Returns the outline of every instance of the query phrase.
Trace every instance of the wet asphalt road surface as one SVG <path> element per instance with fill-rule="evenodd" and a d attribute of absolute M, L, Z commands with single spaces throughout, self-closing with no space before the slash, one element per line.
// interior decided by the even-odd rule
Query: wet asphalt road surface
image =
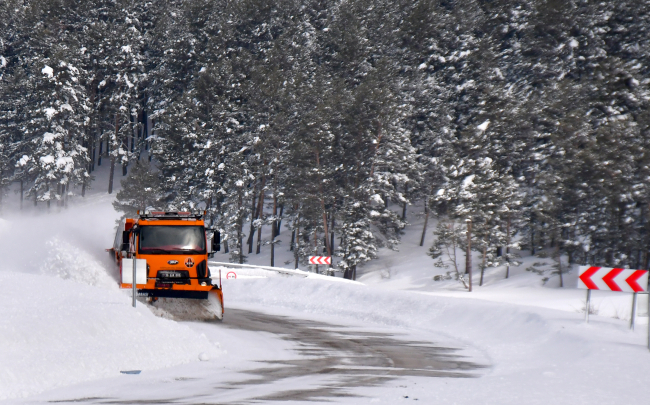
<path fill-rule="evenodd" d="M 129 395 L 128 390 L 123 395 L 89 396 L 45 401 L 52 403 L 135 404 L 254 404 L 284 401 L 336 402 L 337 398 L 355 397 L 354 388 L 380 386 L 392 380 L 404 377 L 447 378 L 472 378 L 481 376 L 487 365 L 474 362 L 460 354 L 460 349 L 442 346 L 433 342 L 408 340 L 407 336 L 397 333 L 371 332 L 344 326 L 242 310 L 230 309 L 222 322 L 215 323 L 214 327 L 229 328 L 257 332 L 267 332 L 289 342 L 296 348 L 298 356 L 290 360 L 257 361 L 258 367 L 240 371 L 239 380 L 211 382 L 210 377 L 184 379 L 176 378 L 177 382 L 190 384 L 185 391 L 189 394 L 183 397 L 174 395 L 164 400 L 159 396 L 146 399 L 139 395 Z M 193 388 L 198 386 L 210 386 L 210 392 L 199 393 Z M 312 384 L 295 383 L 306 379 Z M 151 392 L 156 393 L 154 386 Z"/>
<path fill-rule="evenodd" d="M 353 396 L 350 389 L 357 387 L 369 387 L 379 385 L 396 378 L 406 376 L 467 378 L 478 377 L 485 365 L 477 364 L 456 353 L 457 349 L 442 347 L 431 342 L 403 340 L 396 336 L 386 333 L 362 332 L 346 327 L 305 320 L 270 315 L 240 310 L 229 310 L 229 316 L 222 322 L 228 327 L 256 331 L 271 332 L 298 344 L 300 353 L 305 359 L 269 362 L 260 368 L 246 371 L 256 377 L 236 384 L 244 386 L 250 384 L 268 383 L 297 376 L 325 374 L 338 377 L 332 384 L 315 389 L 283 391 L 253 399 L 258 400 L 301 400 L 306 401 L 331 397 Z"/>

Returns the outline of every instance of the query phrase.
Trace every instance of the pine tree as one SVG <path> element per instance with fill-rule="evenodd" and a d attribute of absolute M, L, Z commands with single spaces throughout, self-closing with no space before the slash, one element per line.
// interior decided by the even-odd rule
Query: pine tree
<path fill-rule="evenodd" d="M 32 36 L 23 46 L 23 61 L 30 69 L 30 75 L 26 86 L 30 93 L 28 99 L 30 110 L 26 116 L 25 139 L 21 153 L 26 155 L 28 159 L 22 159 L 18 162 L 27 177 L 34 182 L 28 193 L 38 200 L 47 202 L 49 208 L 51 201 L 56 200 L 60 205 L 64 205 L 68 194 L 72 193 L 71 186 L 80 185 L 85 182 L 89 175 L 86 169 L 89 159 L 86 142 L 89 106 L 84 84 L 87 76 L 80 63 L 80 56 L 83 52 L 73 30 L 65 31 L 60 25 L 52 24 L 51 16 L 37 24 Z M 67 4 L 61 9 L 52 4 L 52 10 L 58 13 L 65 13 Z M 74 18 L 67 22 L 72 28 L 79 22 Z M 32 10 L 39 6 L 34 4 Z M 61 45 L 60 40 L 67 45 Z"/>
<path fill-rule="evenodd" d="M 113 203 L 114 208 L 118 211 L 123 213 L 122 217 L 134 218 L 139 210 L 160 210 L 162 205 L 161 201 L 164 196 L 161 184 L 161 177 L 159 172 L 147 160 L 141 160 L 136 162 L 127 178 L 121 180 L 121 190 L 117 192 L 116 199 Z"/>

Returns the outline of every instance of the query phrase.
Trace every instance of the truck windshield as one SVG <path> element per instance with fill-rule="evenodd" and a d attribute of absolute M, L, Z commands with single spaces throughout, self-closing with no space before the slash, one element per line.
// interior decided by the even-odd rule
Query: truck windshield
<path fill-rule="evenodd" d="M 141 226 L 139 234 L 139 252 L 144 254 L 187 253 L 203 254 L 206 252 L 205 247 L 205 231 L 203 226 Z"/>

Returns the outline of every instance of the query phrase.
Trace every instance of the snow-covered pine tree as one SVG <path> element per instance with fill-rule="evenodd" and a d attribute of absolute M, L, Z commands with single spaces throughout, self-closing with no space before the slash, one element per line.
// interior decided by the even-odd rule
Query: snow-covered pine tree
<path fill-rule="evenodd" d="M 122 213 L 122 217 L 135 218 L 138 210 L 161 210 L 161 200 L 163 197 L 163 190 L 161 186 L 162 181 L 160 174 L 155 167 L 144 159 L 135 162 L 127 178 L 121 180 L 121 190 L 117 192 L 115 201 L 113 203 L 115 210 Z"/>
<path fill-rule="evenodd" d="M 89 104 L 85 84 L 88 77 L 81 61 L 83 50 L 78 38 L 78 30 L 83 22 L 79 15 L 69 14 L 69 7 L 74 6 L 74 1 L 57 4 L 36 1 L 29 5 L 30 31 L 29 37 L 19 45 L 20 64 L 29 71 L 24 88 L 30 92 L 26 96 L 29 109 L 25 119 L 23 149 L 17 152 L 25 157 L 18 160 L 18 164 L 27 178 L 33 182 L 27 193 L 38 200 L 50 203 L 55 200 L 62 206 L 75 185 L 83 185 L 88 177 L 87 167 L 89 160 L 87 145 Z"/>
<path fill-rule="evenodd" d="M 56 55 L 41 61 L 41 75 L 35 77 L 34 94 L 39 101 L 33 113 L 30 144 L 32 148 L 26 159 L 21 159 L 18 164 L 33 180 L 33 185 L 28 192 L 40 201 L 46 201 L 50 207 L 50 201 L 55 200 L 63 206 L 67 194 L 72 192 L 71 186 L 83 184 L 89 175 L 86 169 L 89 161 L 88 150 L 83 146 L 87 132 L 87 115 L 89 108 L 84 86 L 80 85 L 80 72 L 76 67 L 65 61 L 65 55 Z"/>
<path fill-rule="evenodd" d="M 361 264 L 376 258 L 377 250 L 375 238 L 371 230 L 370 223 L 371 214 L 367 203 L 362 200 L 350 198 L 343 206 L 340 213 L 341 229 L 341 241 L 340 253 L 341 259 L 338 263 L 338 267 L 344 271 L 344 278 L 355 280 L 357 272 L 357 266 Z"/>
<path fill-rule="evenodd" d="M 0 4 L 0 209 L 2 208 L 3 198 L 8 186 L 14 179 L 18 179 L 15 175 L 16 150 L 19 148 L 21 139 L 19 127 L 20 123 L 21 99 L 22 92 L 17 91 L 22 78 L 20 74 L 14 72 L 16 68 L 16 56 L 11 50 L 20 30 L 24 23 L 24 6 L 15 0 L 9 0 Z"/>

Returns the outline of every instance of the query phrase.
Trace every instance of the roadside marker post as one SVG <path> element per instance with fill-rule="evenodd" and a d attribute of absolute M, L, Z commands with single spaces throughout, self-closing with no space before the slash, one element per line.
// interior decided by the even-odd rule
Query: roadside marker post
<path fill-rule="evenodd" d="M 137 293 L 136 286 L 136 264 L 135 255 L 133 255 L 133 261 L 132 259 L 133 264 L 132 269 L 132 305 L 135 309 L 136 305 L 136 297 Z"/>
<path fill-rule="evenodd" d="M 588 289 L 587 292 L 586 304 L 585 311 L 585 319 L 586 323 L 589 323 L 590 304 L 591 296 L 591 289 Z"/>
<path fill-rule="evenodd" d="M 309 259 L 310 264 L 314 264 L 316 265 L 323 264 L 330 265 L 332 264 L 331 260 L 331 256 L 310 256 Z"/>
<path fill-rule="evenodd" d="M 318 269 L 318 265 L 330 265 L 331 268 L 332 260 L 331 262 L 332 257 L 330 256 L 310 256 L 309 259 L 309 263 L 313 265 L 315 265 L 316 273 L 319 274 Z"/>
<path fill-rule="evenodd" d="M 589 320 L 589 313 L 592 290 L 627 292 L 633 293 L 632 307 L 630 323 L 630 328 L 634 331 L 638 293 L 648 293 L 648 284 L 649 270 L 641 270 L 618 268 L 609 268 L 593 266 L 579 266 L 578 288 L 583 289 L 587 289 L 587 295 L 585 313 L 585 319 L 588 324 Z M 649 317 L 648 328 L 648 348 L 650 351 L 650 296 L 649 294 L 648 307 L 648 313 Z"/>
<path fill-rule="evenodd" d="M 630 329 L 633 330 L 635 329 L 635 322 L 637 303 L 637 295 L 636 291 L 633 295 L 632 309 L 630 323 Z"/>

